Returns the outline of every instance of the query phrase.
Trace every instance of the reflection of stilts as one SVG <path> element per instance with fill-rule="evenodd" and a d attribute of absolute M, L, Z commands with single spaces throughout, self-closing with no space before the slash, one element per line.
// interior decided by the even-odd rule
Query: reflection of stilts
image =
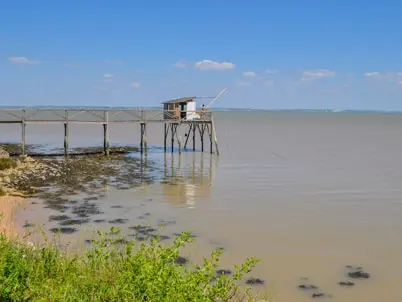
<path fill-rule="evenodd" d="M 165 181 L 162 182 L 163 192 L 166 199 L 169 203 L 186 205 L 190 208 L 194 207 L 197 201 L 198 201 L 210 198 L 211 190 L 211 185 L 213 181 L 214 166 L 213 158 L 218 158 L 213 156 L 209 156 L 209 158 L 205 158 L 206 155 L 193 153 L 191 157 L 178 154 L 177 155 L 173 154 L 169 157 L 164 157 L 164 165 L 165 167 L 164 176 Z M 209 165 L 204 161 L 209 160 Z"/>

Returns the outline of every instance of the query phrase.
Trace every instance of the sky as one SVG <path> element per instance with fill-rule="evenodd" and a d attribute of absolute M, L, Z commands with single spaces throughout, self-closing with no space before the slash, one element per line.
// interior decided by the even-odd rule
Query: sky
<path fill-rule="evenodd" d="M 396 0 L 271 0 L 221 0 L 187 1 L 181 0 L 159 1 L 121 0 L 117 1 L 91 0 L 36 1 L 2 0 L 0 4 L 0 106 L 64 105 L 95 106 L 158 106 L 162 101 L 185 96 L 215 96 L 224 88 L 229 89 L 213 106 L 226 108 L 402 110 L 402 1 Z"/>

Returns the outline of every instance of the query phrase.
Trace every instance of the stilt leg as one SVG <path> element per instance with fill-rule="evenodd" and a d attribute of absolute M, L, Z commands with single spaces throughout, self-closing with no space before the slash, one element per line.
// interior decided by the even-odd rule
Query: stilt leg
<path fill-rule="evenodd" d="M 189 124 L 189 130 L 187 134 L 186 140 L 184 145 L 184 149 L 187 150 L 187 146 L 188 140 L 189 139 L 192 128 L 192 124 Z"/>
<path fill-rule="evenodd" d="M 193 130 L 192 128 L 193 132 L 193 151 L 195 151 L 195 144 L 196 130 L 196 125 L 194 122 L 193 126 Z"/>
<path fill-rule="evenodd" d="M 68 151 L 69 137 L 68 127 L 68 123 L 64 123 L 64 154 L 67 158 L 68 155 Z"/>
<path fill-rule="evenodd" d="M 174 150 L 174 126 L 175 126 L 172 122 L 171 127 L 171 151 L 173 154 Z"/>
<path fill-rule="evenodd" d="M 21 151 L 21 155 L 24 156 L 25 154 L 25 135 L 26 125 L 24 121 L 21 123 L 22 129 L 22 136 Z"/>
<path fill-rule="evenodd" d="M 110 147 L 108 131 L 108 124 L 106 123 L 103 124 L 104 132 L 104 154 L 107 156 L 109 156 L 109 147 Z"/>

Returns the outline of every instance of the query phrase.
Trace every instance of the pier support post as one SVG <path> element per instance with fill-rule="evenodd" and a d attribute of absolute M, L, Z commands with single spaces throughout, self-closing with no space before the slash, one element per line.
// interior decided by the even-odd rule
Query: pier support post
<path fill-rule="evenodd" d="M 212 132 L 212 122 L 211 124 L 207 124 L 206 126 L 208 130 L 208 134 L 210 141 L 210 151 L 211 155 L 213 152 L 213 147 Z"/>
<path fill-rule="evenodd" d="M 141 123 L 141 153 L 143 153 L 145 149 L 145 153 L 147 153 L 147 136 L 146 127 L 146 123 Z"/>
<path fill-rule="evenodd" d="M 25 120 L 26 112 L 24 108 L 21 120 L 21 155 L 24 156 L 25 154 L 25 135 L 26 127 Z"/>
<path fill-rule="evenodd" d="M 68 143 L 69 138 L 68 137 L 68 123 L 64 123 L 64 154 L 67 158 L 68 154 L 68 145 L 69 141 Z"/>
<path fill-rule="evenodd" d="M 174 150 L 174 145 L 175 125 L 174 123 L 171 123 L 171 151 L 173 154 Z"/>
<path fill-rule="evenodd" d="M 179 155 L 180 153 L 181 155 L 181 149 L 182 143 L 180 131 L 180 125 L 179 123 L 176 127 L 176 135 L 178 142 Z"/>
<path fill-rule="evenodd" d="M 109 152 L 110 146 L 109 137 L 108 120 L 108 111 L 105 111 L 104 116 L 105 114 L 105 123 L 103 124 L 104 132 L 104 154 L 107 156 L 109 156 Z"/>
<path fill-rule="evenodd" d="M 192 128 L 193 132 L 193 151 L 195 151 L 195 145 L 196 131 L 196 124 L 194 121 L 193 126 L 193 130 Z"/>
<path fill-rule="evenodd" d="M 219 151 L 217 137 L 214 124 L 213 117 L 211 120 L 211 129 L 212 127 L 211 131 L 213 134 L 213 135 L 215 146 L 216 155 L 220 156 L 219 155 Z"/>
<path fill-rule="evenodd" d="M 145 154 L 147 154 L 147 148 L 148 150 L 147 145 L 147 125 L 145 122 L 143 125 L 144 129 L 143 127 L 144 133 L 144 144 Z"/>
<path fill-rule="evenodd" d="M 193 126 L 192 124 L 193 123 L 189 124 L 189 130 L 187 134 L 186 132 L 186 138 L 184 146 L 184 150 L 187 150 L 187 146 L 188 140 L 190 136 L 191 131 Z"/>
<path fill-rule="evenodd" d="M 206 128 L 204 123 L 202 123 L 198 125 L 198 129 L 200 134 L 201 146 L 201 152 L 204 152 L 204 136 L 205 128 Z"/>
<path fill-rule="evenodd" d="M 68 112 L 66 109 L 65 114 L 64 132 L 64 154 L 67 158 L 68 154 L 68 147 L 69 141 L 68 124 Z"/>
<path fill-rule="evenodd" d="M 164 123 L 164 151 L 166 154 L 167 148 L 167 142 L 168 130 L 169 130 L 167 126 L 167 123 Z"/>
<path fill-rule="evenodd" d="M 22 121 L 21 125 L 22 127 L 22 134 L 21 151 L 21 155 L 24 156 L 25 154 L 25 139 L 26 133 L 25 135 L 26 131 L 26 125 L 25 121 Z"/>

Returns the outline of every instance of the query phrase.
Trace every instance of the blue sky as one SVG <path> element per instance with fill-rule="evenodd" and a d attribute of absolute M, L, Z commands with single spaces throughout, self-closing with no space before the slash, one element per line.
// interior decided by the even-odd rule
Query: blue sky
<path fill-rule="evenodd" d="M 76 1 L 16 1 L 2 0 L 0 4 L 0 105 L 61 105 L 154 106 L 167 99 L 189 95 L 215 95 L 226 86 L 229 90 L 215 105 L 221 107 L 246 107 L 270 109 L 310 108 L 402 110 L 402 1 L 314 0 L 241 1 L 237 0 L 172 1 Z"/>

